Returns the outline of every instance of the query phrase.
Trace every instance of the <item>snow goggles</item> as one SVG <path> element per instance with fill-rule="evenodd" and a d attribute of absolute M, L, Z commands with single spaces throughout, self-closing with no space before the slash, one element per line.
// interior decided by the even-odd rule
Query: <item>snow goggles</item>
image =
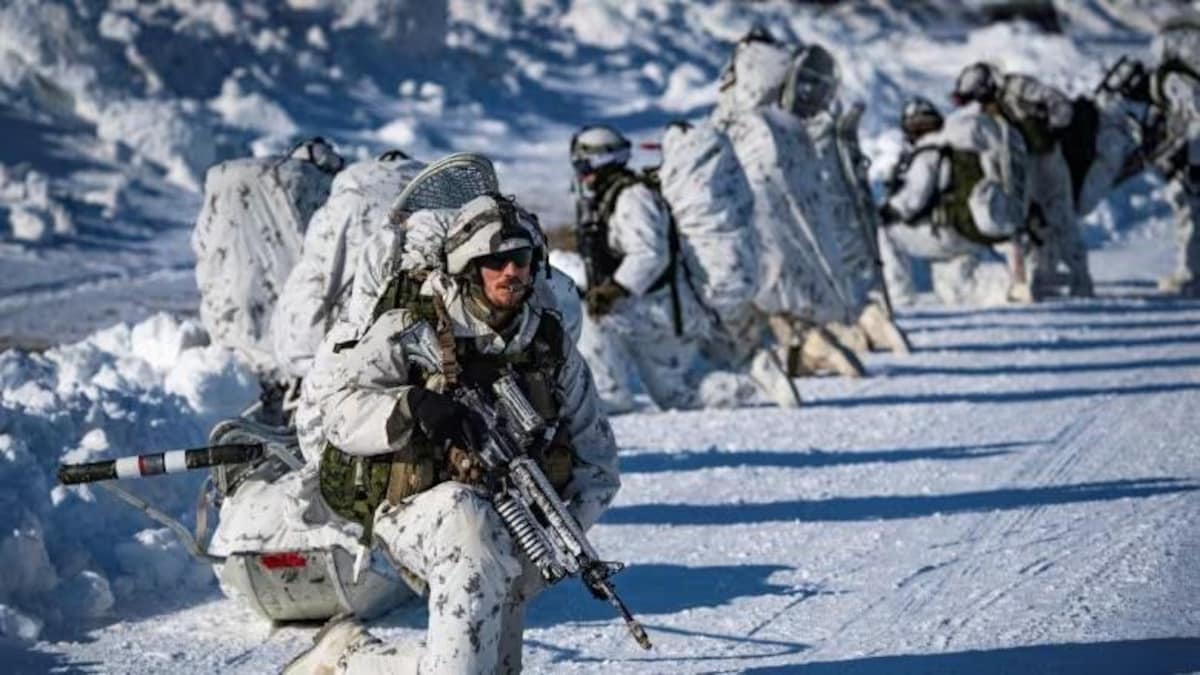
<path fill-rule="evenodd" d="M 494 271 L 502 270 L 510 263 L 520 268 L 528 267 L 532 262 L 534 250 L 530 247 L 517 249 L 490 254 L 476 258 L 477 263 L 482 267 Z"/>

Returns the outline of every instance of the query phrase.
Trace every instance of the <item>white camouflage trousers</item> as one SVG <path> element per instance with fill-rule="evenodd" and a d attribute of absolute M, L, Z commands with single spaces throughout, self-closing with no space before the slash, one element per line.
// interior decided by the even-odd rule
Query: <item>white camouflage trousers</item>
<path fill-rule="evenodd" d="M 880 229 L 879 243 L 885 281 L 893 303 L 900 305 L 912 304 L 916 297 L 912 266 L 913 257 L 930 260 L 933 290 L 941 302 L 948 305 L 990 305 L 1004 302 L 1009 284 L 1008 268 L 1002 263 L 981 261 L 987 249 L 947 229 L 935 230 L 929 225 L 912 226 L 899 224 Z"/>
<path fill-rule="evenodd" d="M 395 506 L 382 505 L 375 522 L 374 537 L 394 563 L 414 573 L 428 583 L 429 621 L 425 646 L 371 642 L 344 656 L 340 672 L 349 675 L 405 675 L 413 672 L 483 674 L 520 672 L 525 602 L 541 586 L 532 565 L 522 565 L 510 536 L 490 502 L 473 489 L 461 483 L 444 482 Z"/>
<path fill-rule="evenodd" d="M 1075 210 L 1069 168 L 1057 146 L 1053 151 L 1039 155 L 1031 155 L 1030 182 L 1032 202 L 1041 210 L 1045 225 L 1034 234 L 1041 239 L 1041 244 L 1029 247 L 1025 263 L 1030 285 L 1035 296 L 1051 293 L 1058 287 L 1066 286 L 1072 296 L 1089 296 L 1093 294 L 1093 286 L 1088 264 L 1087 252 Z M 1059 265 L 1065 266 L 1065 278 L 1059 271 Z"/>
<path fill-rule="evenodd" d="M 1171 276 L 1192 295 L 1197 293 L 1196 282 L 1200 277 L 1200 229 L 1197 225 L 1197 219 L 1200 219 L 1200 186 L 1188 186 L 1186 179 L 1176 178 L 1169 183 L 1167 189 L 1168 198 L 1173 208 L 1173 218 L 1175 225 L 1178 248 L 1175 270 Z"/>
<path fill-rule="evenodd" d="M 759 391 L 750 375 L 705 367 L 700 357 L 701 340 L 706 333 L 701 322 L 693 321 L 684 326 L 683 336 L 676 335 L 669 314 L 669 306 L 659 307 L 643 298 L 622 300 L 613 312 L 597 320 L 585 319 L 579 347 L 592 372 L 599 396 L 609 413 L 627 412 L 633 408 L 630 366 L 651 398 L 660 409 L 735 408 L 757 401 Z"/>

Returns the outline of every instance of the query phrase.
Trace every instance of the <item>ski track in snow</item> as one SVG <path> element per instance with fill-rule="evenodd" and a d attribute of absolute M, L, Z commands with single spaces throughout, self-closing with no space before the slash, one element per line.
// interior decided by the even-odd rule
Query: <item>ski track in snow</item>
<path fill-rule="evenodd" d="M 1092 252 L 1103 298 L 1055 302 L 1026 308 L 960 309 L 920 306 L 902 318 L 917 349 L 911 357 L 872 356 L 868 380 L 802 380 L 806 408 L 635 414 L 614 418 L 623 458 L 624 489 L 592 538 L 600 551 L 631 566 L 616 578 L 618 590 L 647 626 L 656 649 L 641 652 L 606 607 L 570 581 L 542 594 L 529 613 L 525 658 L 528 672 L 761 673 L 1172 673 L 1200 671 L 1200 588 L 1194 578 L 1200 497 L 1196 410 L 1200 402 L 1200 301 L 1170 301 L 1150 295 L 1147 287 L 1169 256 L 1169 243 L 1164 236 Z M 22 672 L 272 673 L 309 641 L 315 626 L 272 627 L 214 592 L 124 611 L 120 621 L 78 635 L 50 638 L 6 660 Z M 414 642 L 423 635 L 424 609 L 406 606 L 375 622 L 373 630 L 386 639 Z"/>

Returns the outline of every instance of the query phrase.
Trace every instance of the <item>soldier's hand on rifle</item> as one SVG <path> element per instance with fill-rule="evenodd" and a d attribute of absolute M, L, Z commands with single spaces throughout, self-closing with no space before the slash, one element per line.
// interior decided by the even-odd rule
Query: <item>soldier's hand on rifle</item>
<path fill-rule="evenodd" d="M 608 314 L 618 300 L 629 295 L 628 291 L 614 280 L 608 279 L 594 288 L 589 289 L 585 296 L 585 301 L 589 315 L 594 318 L 603 316 Z"/>
<path fill-rule="evenodd" d="M 479 415 L 450 396 L 422 387 L 413 386 L 409 391 L 406 401 L 412 420 L 416 422 L 429 439 L 441 446 L 449 445 L 472 450 L 478 448 L 481 441 L 481 431 L 486 425 Z"/>

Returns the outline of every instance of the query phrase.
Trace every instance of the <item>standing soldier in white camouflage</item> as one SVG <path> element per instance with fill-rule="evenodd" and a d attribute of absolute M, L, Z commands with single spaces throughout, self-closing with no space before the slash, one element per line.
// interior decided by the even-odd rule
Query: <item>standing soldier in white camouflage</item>
<path fill-rule="evenodd" d="M 1025 257 L 1029 288 L 1028 295 L 1034 299 L 1056 294 L 1063 286 L 1072 296 L 1089 297 L 1094 293 L 1085 246 L 1079 226 L 1074 200 L 1072 179 L 1060 145 L 1060 138 L 1071 125 L 1074 112 L 1072 101 L 1062 92 L 1027 75 L 1001 72 L 987 63 L 979 62 L 965 67 L 956 81 L 953 97 L 956 104 L 978 103 L 987 114 L 1011 124 L 1021 132 L 1030 159 L 1029 182 L 1032 202 L 1028 234 L 1034 245 Z M 1068 270 L 1064 280 L 1057 271 L 1060 263 Z"/>
<path fill-rule="evenodd" d="M 631 145 L 627 138 L 607 126 L 587 126 L 575 135 L 569 148 L 580 194 L 578 205 L 579 248 L 587 269 L 588 282 L 585 303 L 592 333 L 586 328 L 580 345 L 595 375 L 601 397 L 612 410 L 629 409 L 631 403 L 625 368 L 631 362 L 651 398 L 662 409 L 691 409 L 705 407 L 737 407 L 757 400 L 761 393 L 781 406 L 794 407 L 800 403 L 794 388 L 771 354 L 764 350 L 752 358 L 748 374 L 699 369 L 700 346 L 713 326 L 691 283 L 671 211 L 653 181 L 626 168 Z"/>
<path fill-rule="evenodd" d="M 545 260 L 535 219 L 508 199 L 493 194 L 472 200 L 456 212 L 445 243 L 445 269 L 414 276 L 397 269 L 387 285 L 356 285 L 349 321 L 334 327 L 321 347 L 309 376 L 313 399 L 321 408 L 327 442 L 321 461 L 321 493 L 334 511 L 360 524 L 394 564 L 420 578 L 428 586 L 430 619 L 425 646 L 384 644 L 350 618 L 332 621 L 316 638 L 316 644 L 287 667 L 286 673 L 504 673 L 520 671 L 524 604 L 540 587 L 540 577 L 518 550 L 479 483 L 479 418 L 452 395 L 457 385 L 487 386 L 503 372 L 516 372 L 523 392 L 544 419 L 557 421 L 558 433 L 536 460 L 584 529 L 596 521 L 619 488 L 614 437 L 599 407 L 588 370 L 555 312 L 532 293 L 533 276 Z M 373 297 L 359 297 L 365 288 L 375 288 Z"/>

